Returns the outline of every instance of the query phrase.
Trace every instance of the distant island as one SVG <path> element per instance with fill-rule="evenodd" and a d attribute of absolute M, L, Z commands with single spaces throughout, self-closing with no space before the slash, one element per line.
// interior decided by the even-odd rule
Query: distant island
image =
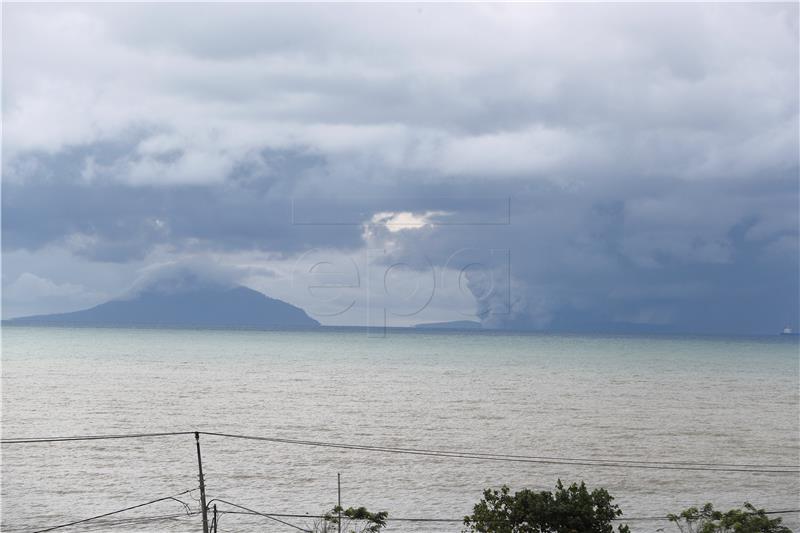
<path fill-rule="evenodd" d="M 419 329 L 437 329 L 460 330 L 475 330 L 482 329 L 482 326 L 480 322 L 467 320 L 463 320 L 459 321 L 440 322 L 428 323 L 424 323 L 415 325 L 414 328 Z"/>
<path fill-rule="evenodd" d="M 258 291 L 242 286 L 207 286 L 171 290 L 155 287 L 148 288 L 128 297 L 110 301 L 85 310 L 65 313 L 30 316 L 4 320 L 3 324 L 20 325 L 87 326 L 140 326 L 163 327 L 268 328 L 313 328 L 321 326 L 319 322 L 309 317 L 303 309 L 279 300 L 270 298 Z"/>

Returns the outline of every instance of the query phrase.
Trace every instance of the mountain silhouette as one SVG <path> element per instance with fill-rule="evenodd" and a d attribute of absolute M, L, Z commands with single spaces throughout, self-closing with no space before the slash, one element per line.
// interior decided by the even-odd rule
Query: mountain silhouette
<path fill-rule="evenodd" d="M 259 292 L 243 286 L 226 287 L 220 286 L 208 286 L 167 290 L 157 287 L 145 289 L 127 298 L 113 300 L 88 309 L 73 312 L 15 318 L 3 322 L 16 325 L 110 326 L 206 327 L 231 328 L 301 328 L 318 327 L 320 323 L 309 317 L 304 310 L 280 300 L 270 298 Z"/>

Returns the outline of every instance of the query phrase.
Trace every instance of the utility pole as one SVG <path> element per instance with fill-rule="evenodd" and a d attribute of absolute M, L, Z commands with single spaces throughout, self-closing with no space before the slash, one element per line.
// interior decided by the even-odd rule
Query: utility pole
<path fill-rule="evenodd" d="M 337 496 L 338 504 L 338 533 L 341 533 L 342 529 L 342 517 L 341 494 L 341 474 L 337 472 L 337 486 L 338 498 Z"/>
<path fill-rule="evenodd" d="M 196 446 L 199 472 L 199 483 L 202 512 L 202 517 L 203 533 L 209 533 L 206 498 L 204 479 L 203 473 L 199 439 L 199 432 L 195 431 Z"/>
<path fill-rule="evenodd" d="M 213 519 L 214 529 L 213 533 L 217 533 L 218 527 L 217 504 L 214 504 L 213 509 Z"/>

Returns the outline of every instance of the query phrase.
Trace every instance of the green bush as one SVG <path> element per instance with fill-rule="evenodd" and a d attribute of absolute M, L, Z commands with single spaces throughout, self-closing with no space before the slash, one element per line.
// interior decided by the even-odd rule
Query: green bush
<path fill-rule="evenodd" d="M 377 533 L 386 526 L 388 512 L 383 511 L 375 513 L 370 512 L 364 507 L 343 509 L 339 506 L 335 506 L 331 511 L 325 514 L 321 520 L 315 523 L 312 529 L 313 533 L 338 533 L 339 529 L 339 513 L 341 512 L 342 525 L 341 530 L 344 533 Z"/>
<path fill-rule="evenodd" d="M 677 525 L 681 533 L 792 533 L 790 529 L 781 524 L 782 518 L 769 518 L 764 509 L 757 509 L 749 503 L 745 503 L 743 509 L 733 509 L 724 513 L 714 510 L 712 503 L 706 503 L 701 509 L 690 507 L 677 515 L 673 514 L 668 515 L 669 520 Z"/>
<path fill-rule="evenodd" d="M 524 489 L 511 495 L 508 486 L 503 486 L 500 490 L 486 489 L 482 500 L 474 506 L 473 514 L 464 518 L 465 533 L 611 533 L 615 530 L 611 522 L 621 516 L 622 512 L 616 504 L 612 504 L 613 499 L 605 489 L 596 489 L 589 492 L 584 483 L 573 483 L 566 489 L 558 479 L 555 492 L 544 491 L 538 492 Z M 617 530 L 621 533 L 630 533 L 627 525 L 620 525 Z"/>

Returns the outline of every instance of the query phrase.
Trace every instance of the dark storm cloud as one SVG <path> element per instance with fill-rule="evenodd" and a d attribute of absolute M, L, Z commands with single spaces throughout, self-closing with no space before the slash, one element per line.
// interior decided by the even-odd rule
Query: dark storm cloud
<path fill-rule="evenodd" d="M 231 185 L 219 187 L 197 185 L 189 187 L 129 187 L 118 184 L 42 183 L 36 185 L 7 184 L 4 189 L 3 239 L 6 250 L 25 249 L 32 250 L 50 244 L 64 244 L 75 253 L 97 261 L 122 262 L 143 258 L 158 245 L 166 245 L 178 252 L 202 250 L 218 251 L 250 249 L 292 253 L 316 246 L 352 249 L 361 246 L 360 228 L 309 227 L 292 224 L 290 197 L 265 194 L 256 189 Z"/>
<path fill-rule="evenodd" d="M 513 194 L 510 225 L 504 226 L 436 226 L 413 231 L 398 231 L 383 237 L 396 243 L 390 257 L 383 258 L 385 263 L 427 264 L 421 258 L 456 268 L 479 264 L 478 276 L 468 279 L 487 324 L 495 326 L 605 331 L 660 331 L 727 332 L 731 331 L 768 333 L 798 312 L 796 206 L 799 191 L 796 178 L 791 175 L 753 182 L 746 181 L 686 182 L 651 183 L 645 188 L 635 179 L 620 184 L 620 190 L 589 190 L 569 191 L 547 186 Z"/>
<path fill-rule="evenodd" d="M 420 271 L 432 266 L 450 275 L 469 265 L 462 281 L 474 296 L 477 314 L 490 326 L 604 330 L 646 328 L 699 331 L 766 332 L 798 321 L 798 61 L 797 5 L 629 5 L 544 4 L 540 5 L 396 5 L 390 6 L 184 5 L 13 5 L 4 12 L 3 248 L 22 261 L 3 285 L 35 286 L 61 294 L 93 286 L 91 278 L 33 279 L 56 249 L 110 269 L 208 255 L 235 265 L 246 253 L 262 252 L 284 261 L 313 248 L 344 254 L 383 249 L 374 261 L 387 266 L 401 259 Z M 511 200 L 509 223 L 485 224 L 499 217 L 496 201 Z"/>

